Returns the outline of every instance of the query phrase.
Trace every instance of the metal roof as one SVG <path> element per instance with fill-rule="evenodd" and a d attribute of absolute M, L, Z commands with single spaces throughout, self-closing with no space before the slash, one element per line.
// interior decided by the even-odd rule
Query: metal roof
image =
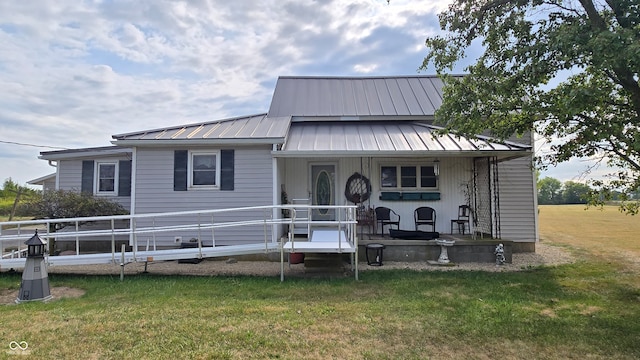
<path fill-rule="evenodd" d="M 266 118 L 266 114 L 248 116 L 201 123 L 149 130 L 125 134 L 113 135 L 116 145 L 162 144 L 166 143 L 177 144 L 195 144 L 200 143 L 204 144 L 227 143 L 242 144 L 253 143 L 270 144 L 283 142 L 288 130 L 290 122 L 290 116 Z"/>
<path fill-rule="evenodd" d="M 435 111 L 442 103 L 442 80 L 436 76 L 391 76 L 389 77 L 279 77 L 274 93 L 268 115 L 276 117 L 285 116 L 317 116 L 346 117 L 377 116 L 420 116 L 433 117 Z"/>
<path fill-rule="evenodd" d="M 440 128 L 426 124 L 407 121 L 393 123 L 371 122 L 320 122 L 292 123 L 287 140 L 280 151 L 274 156 L 323 156 L 330 155 L 351 156 L 374 155 L 402 156 L 429 155 L 468 156 L 472 153 L 482 157 L 484 152 L 493 156 L 505 157 L 510 156 L 523 156 L 531 153 L 531 146 L 507 142 L 501 142 L 485 137 L 474 140 L 450 134 L 441 135 L 434 132 Z"/>
<path fill-rule="evenodd" d="M 129 154 L 133 151 L 130 149 L 117 146 L 107 146 L 105 147 L 97 147 L 73 149 L 60 150 L 41 152 L 39 158 L 46 160 L 57 160 L 74 158 L 101 157 L 123 154 Z"/>

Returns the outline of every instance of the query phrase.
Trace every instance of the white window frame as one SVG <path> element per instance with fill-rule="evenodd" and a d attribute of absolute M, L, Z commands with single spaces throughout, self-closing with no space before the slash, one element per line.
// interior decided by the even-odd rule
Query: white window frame
<path fill-rule="evenodd" d="M 118 192 L 119 180 L 119 167 L 117 161 L 109 161 L 97 162 L 97 160 L 95 164 L 94 183 L 94 194 L 101 196 L 117 196 Z M 105 166 L 108 165 L 114 166 L 114 191 L 100 191 L 100 170 L 101 166 Z"/>
<path fill-rule="evenodd" d="M 407 163 L 403 164 L 380 164 L 379 169 L 379 175 L 380 187 L 382 191 L 391 190 L 439 190 L 440 181 L 438 172 L 437 168 L 438 164 L 434 163 L 428 163 L 412 164 Z M 416 170 L 416 187 L 402 187 L 402 179 L 401 172 L 403 167 L 414 167 Z M 422 175 L 421 177 L 420 168 L 423 167 L 433 167 L 435 175 L 436 181 L 436 186 L 432 187 L 422 186 L 421 181 Z M 383 186 L 382 177 L 382 168 L 396 168 L 396 187 Z"/>
<path fill-rule="evenodd" d="M 221 161 L 220 150 L 199 150 L 197 151 L 189 151 L 188 164 L 188 176 L 187 174 L 188 188 L 191 189 L 218 189 L 220 185 Z M 194 157 L 199 155 L 210 155 L 215 156 L 215 185 L 193 185 Z"/>

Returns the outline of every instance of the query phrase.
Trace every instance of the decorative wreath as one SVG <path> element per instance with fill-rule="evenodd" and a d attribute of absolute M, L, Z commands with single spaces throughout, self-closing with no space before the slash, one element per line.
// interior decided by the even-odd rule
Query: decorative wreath
<path fill-rule="evenodd" d="M 345 190 L 345 195 L 346 199 L 355 204 L 362 203 L 370 198 L 372 190 L 370 180 L 366 177 L 356 172 L 347 179 Z"/>

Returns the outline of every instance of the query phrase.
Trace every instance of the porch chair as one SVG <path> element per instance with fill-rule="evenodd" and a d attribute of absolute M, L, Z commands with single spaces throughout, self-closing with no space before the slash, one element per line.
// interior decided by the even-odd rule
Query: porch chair
<path fill-rule="evenodd" d="M 395 225 L 399 231 L 400 218 L 400 214 L 399 216 L 395 211 L 386 207 L 376 207 L 375 209 L 376 223 L 376 227 L 375 232 L 377 235 L 377 225 L 380 224 L 381 228 L 381 232 L 384 237 L 384 226 L 391 226 Z"/>
<path fill-rule="evenodd" d="M 458 232 L 464 235 L 467 227 L 471 232 L 470 225 L 470 220 L 471 210 L 468 205 L 460 205 L 458 208 L 458 219 L 451 219 L 451 233 L 453 234 L 454 225 L 457 225 Z"/>
<path fill-rule="evenodd" d="M 414 215 L 415 229 L 417 232 L 419 225 L 428 225 L 432 226 L 432 231 L 435 232 L 436 230 L 435 226 L 436 222 L 436 212 L 433 208 L 429 207 L 419 207 L 414 210 Z"/>

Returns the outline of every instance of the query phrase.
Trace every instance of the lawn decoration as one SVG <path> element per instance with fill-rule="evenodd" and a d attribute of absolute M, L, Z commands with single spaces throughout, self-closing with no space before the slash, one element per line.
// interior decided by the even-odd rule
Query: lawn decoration
<path fill-rule="evenodd" d="M 501 243 L 497 245 L 495 250 L 494 253 L 496 256 L 496 264 L 497 266 L 502 265 L 504 265 L 505 261 L 504 250 L 504 245 Z"/>
<path fill-rule="evenodd" d="M 359 204 L 363 203 L 370 198 L 372 189 L 370 181 L 368 178 L 357 172 L 349 177 L 346 183 L 345 191 L 345 195 L 346 199 L 355 204 Z"/>

